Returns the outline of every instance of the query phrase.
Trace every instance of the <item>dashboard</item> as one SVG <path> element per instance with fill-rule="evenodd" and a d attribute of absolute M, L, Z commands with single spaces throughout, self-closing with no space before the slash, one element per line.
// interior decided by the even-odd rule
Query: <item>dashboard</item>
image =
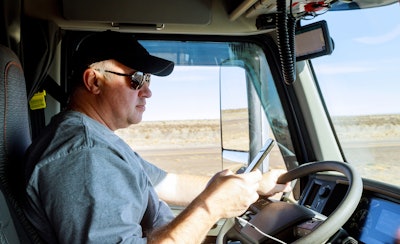
<path fill-rule="evenodd" d="M 360 243 L 400 243 L 398 236 L 400 229 L 400 188 L 384 184 L 370 180 L 363 179 L 363 183 L 364 187 L 362 197 L 354 213 L 346 223 L 343 228 L 349 235 Z M 346 179 L 339 176 L 317 174 L 311 178 L 306 187 L 307 191 L 300 197 L 299 204 L 318 212 L 326 216 L 331 214 L 343 199 L 347 191 L 348 183 Z"/>

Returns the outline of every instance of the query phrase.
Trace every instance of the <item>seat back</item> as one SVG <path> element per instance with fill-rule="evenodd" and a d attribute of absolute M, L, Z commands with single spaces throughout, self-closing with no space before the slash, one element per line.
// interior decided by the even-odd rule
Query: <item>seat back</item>
<path fill-rule="evenodd" d="M 0 45 L 0 66 L 1 70 L 0 79 L 0 123 L 1 127 L 0 132 L 0 196 L 0 243 L 42 243 L 35 230 L 25 216 L 21 207 L 22 186 L 24 185 L 23 174 L 21 167 L 24 153 L 31 142 L 30 128 L 26 87 L 23 70 L 17 56 L 8 48 Z"/>

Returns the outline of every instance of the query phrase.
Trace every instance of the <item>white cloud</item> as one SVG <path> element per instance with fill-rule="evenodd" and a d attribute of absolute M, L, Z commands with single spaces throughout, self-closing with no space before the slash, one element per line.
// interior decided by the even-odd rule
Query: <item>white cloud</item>
<path fill-rule="evenodd" d="M 372 36 L 368 37 L 368 36 L 354 39 L 355 41 L 360 43 L 374 45 L 378 44 L 382 44 L 393 40 L 400 36 L 400 25 L 397 25 L 394 29 L 387 33 L 379 36 Z"/>
<path fill-rule="evenodd" d="M 341 65 L 318 65 L 317 69 L 317 73 L 319 74 L 332 75 L 342 74 L 357 73 L 362 73 L 366 72 L 371 71 L 371 67 L 366 67 L 366 66 L 350 64 L 349 65 L 343 64 L 339 64 Z"/>
<path fill-rule="evenodd" d="M 313 63 L 316 70 L 317 74 L 332 75 L 355 74 L 365 74 L 373 72 L 397 72 L 399 66 L 398 65 L 400 62 L 400 58 L 376 58 L 370 61 L 354 59 L 356 60 L 348 60 L 345 62 L 325 64 L 317 63 Z"/>

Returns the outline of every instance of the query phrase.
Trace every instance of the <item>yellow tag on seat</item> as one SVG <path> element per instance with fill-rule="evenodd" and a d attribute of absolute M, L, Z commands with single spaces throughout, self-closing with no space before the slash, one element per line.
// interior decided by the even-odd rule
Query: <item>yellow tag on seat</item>
<path fill-rule="evenodd" d="M 43 92 L 39 92 L 34 94 L 34 95 L 29 102 L 30 108 L 32 110 L 34 110 L 46 108 L 46 101 L 45 99 L 46 93 L 45 89 Z"/>

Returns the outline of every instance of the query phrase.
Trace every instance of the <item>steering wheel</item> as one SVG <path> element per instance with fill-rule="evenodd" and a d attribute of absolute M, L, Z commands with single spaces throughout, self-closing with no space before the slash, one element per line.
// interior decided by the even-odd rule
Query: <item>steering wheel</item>
<path fill-rule="evenodd" d="M 341 228 L 351 216 L 360 201 L 363 185 L 361 177 L 350 164 L 333 161 L 324 161 L 304 164 L 294 169 L 287 172 L 279 177 L 277 183 L 283 184 L 291 181 L 314 173 L 328 171 L 334 171 L 342 173 L 347 178 L 349 186 L 343 200 L 335 210 L 327 217 L 319 214 L 303 206 L 293 203 L 266 200 L 262 204 L 258 204 L 258 211 L 254 211 L 247 223 L 248 225 L 241 223 L 234 218 L 227 219 L 223 225 L 217 237 L 216 244 L 223 244 L 230 240 L 238 240 L 242 243 L 259 243 L 260 239 L 269 240 L 254 229 L 254 226 L 263 226 L 259 228 L 265 233 L 273 235 L 280 233 L 281 237 L 284 229 L 294 230 L 300 223 L 304 226 L 309 226 L 315 224 L 307 233 L 303 233 L 299 239 L 290 241 L 293 243 L 299 243 L 303 244 L 310 243 L 321 243 L 325 242 Z M 255 223 L 252 228 L 251 223 Z"/>

